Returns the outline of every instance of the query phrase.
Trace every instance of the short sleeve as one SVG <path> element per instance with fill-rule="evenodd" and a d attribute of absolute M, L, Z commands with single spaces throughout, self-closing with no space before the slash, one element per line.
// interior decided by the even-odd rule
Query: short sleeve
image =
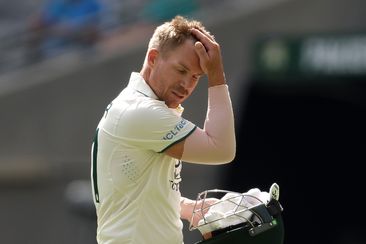
<path fill-rule="evenodd" d="M 183 140 L 195 130 L 196 126 L 191 122 L 178 115 L 172 110 L 163 105 L 159 106 L 155 105 L 153 106 L 144 106 L 127 111 L 121 118 L 118 128 L 119 137 L 123 138 L 124 142 L 133 147 L 139 147 L 148 150 L 152 150 L 156 152 L 162 152 L 179 141 Z"/>

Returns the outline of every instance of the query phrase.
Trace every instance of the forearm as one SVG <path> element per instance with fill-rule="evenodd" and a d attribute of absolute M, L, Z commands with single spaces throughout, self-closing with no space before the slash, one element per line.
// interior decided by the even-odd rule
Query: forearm
<path fill-rule="evenodd" d="M 208 106 L 204 129 L 197 128 L 193 134 L 187 138 L 184 145 L 184 149 L 182 157 L 182 161 L 197 163 L 215 164 L 231 162 L 235 156 L 236 151 L 236 147 L 234 123 L 234 118 L 232 106 L 227 85 L 221 85 L 217 86 L 209 87 Z"/>

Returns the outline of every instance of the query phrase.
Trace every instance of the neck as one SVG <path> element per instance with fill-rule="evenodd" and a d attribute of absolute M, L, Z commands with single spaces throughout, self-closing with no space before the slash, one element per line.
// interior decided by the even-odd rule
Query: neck
<path fill-rule="evenodd" d="M 149 84 L 150 71 L 149 67 L 148 67 L 144 64 L 140 72 L 141 75 L 146 82 L 147 83 Z"/>

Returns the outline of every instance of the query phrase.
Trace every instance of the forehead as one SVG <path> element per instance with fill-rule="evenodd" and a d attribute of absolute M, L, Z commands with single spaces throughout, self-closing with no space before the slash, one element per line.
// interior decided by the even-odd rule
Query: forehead
<path fill-rule="evenodd" d="M 185 42 L 178 46 L 168 51 L 164 54 L 165 58 L 177 65 L 181 65 L 184 66 L 194 73 L 198 73 L 196 74 L 202 73 L 201 66 L 200 68 L 199 58 L 195 50 L 194 45 L 194 40 L 190 39 L 189 39 L 185 41 Z"/>

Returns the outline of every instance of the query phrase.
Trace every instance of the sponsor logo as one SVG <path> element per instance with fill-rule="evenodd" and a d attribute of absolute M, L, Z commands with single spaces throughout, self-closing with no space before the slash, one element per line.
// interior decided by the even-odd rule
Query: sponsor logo
<path fill-rule="evenodd" d="M 175 163 L 173 175 L 173 179 L 171 180 L 169 180 L 171 187 L 172 190 L 175 191 L 179 191 L 180 183 L 182 180 L 180 174 L 182 167 L 182 162 L 179 160 Z"/>
<path fill-rule="evenodd" d="M 163 140 L 171 140 L 186 126 L 187 122 L 187 120 L 183 119 L 178 123 L 178 124 L 163 137 Z"/>

